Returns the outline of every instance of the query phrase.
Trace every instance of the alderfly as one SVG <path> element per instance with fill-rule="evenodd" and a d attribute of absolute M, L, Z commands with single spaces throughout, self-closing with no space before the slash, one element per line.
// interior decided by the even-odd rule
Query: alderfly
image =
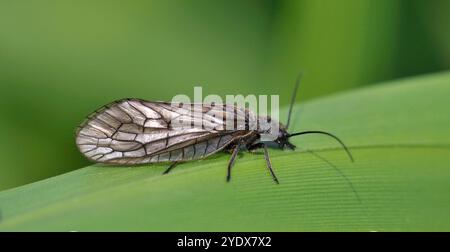
<path fill-rule="evenodd" d="M 195 116 L 190 109 L 181 109 L 181 105 L 167 102 L 152 102 L 139 99 L 124 99 L 116 101 L 101 108 L 92 114 L 88 118 L 76 131 L 76 144 L 83 155 L 93 162 L 123 165 L 131 165 L 153 163 L 170 163 L 164 174 L 168 172 L 179 163 L 205 158 L 220 151 L 225 151 L 231 154 L 227 170 L 227 181 L 231 180 L 231 171 L 238 153 L 242 150 L 254 151 L 258 149 L 263 149 L 266 165 L 275 182 L 279 183 L 272 167 L 268 152 L 268 145 L 278 148 L 295 150 L 296 146 L 289 142 L 290 137 L 311 134 L 322 134 L 333 138 L 338 141 L 353 162 L 353 158 L 345 145 L 337 136 L 327 132 L 314 130 L 292 133 L 288 133 L 292 111 L 300 81 L 300 75 L 297 80 L 291 101 L 286 125 L 277 122 L 269 117 L 264 117 L 272 126 L 276 125 L 278 129 L 276 137 L 271 141 L 265 141 L 261 139 L 261 135 L 271 129 L 257 127 L 251 130 L 249 126 L 253 112 L 247 109 L 228 104 L 201 104 L 200 113 L 204 115 L 203 119 Z M 231 117 L 236 121 L 241 118 L 245 124 L 245 128 L 230 130 L 226 125 Z M 176 125 L 173 120 L 183 120 L 188 123 L 189 127 Z M 195 109 L 195 104 L 184 104 L 184 107 Z M 192 123 L 196 120 L 204 120 L 199 124 Z M 212 113 L 216 115 L 212 120 L 208 115 Z M 205 127 L 206 123 L 210 127 Z"/>

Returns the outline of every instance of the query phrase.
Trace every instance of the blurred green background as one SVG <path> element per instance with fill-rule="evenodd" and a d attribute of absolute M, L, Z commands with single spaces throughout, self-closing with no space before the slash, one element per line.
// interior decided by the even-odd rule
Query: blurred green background
<path fill-rule="evenodd" d="M 172 96 L 180 93 L 192 95 L 194 85 L 202 85 L 204 94 L 280 94 L 282 106 L 288 103 L 296 75 L 302 70 L 305 74 L 298 101 L 381 81 L 450 69 L 450 1 L 393 0 L 297 1 L 209 1 L 205 0 L 185 1 L 28 1 L 0 0 L 0 139 L 0 190 L 13 187 L 59 174 L 82 167 L 88 164 L 75 148 L 73 133 L 75 128 L 90 112 L 113 100 L 126 97 L 136 97 L 151 100 L 170 100 Z"/>

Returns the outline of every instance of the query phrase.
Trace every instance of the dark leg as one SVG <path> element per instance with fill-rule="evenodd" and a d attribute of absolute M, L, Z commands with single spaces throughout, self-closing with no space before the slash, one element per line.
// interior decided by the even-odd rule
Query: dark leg
<path fill-rule="evenodd" d="M 232 153 L 231 156 L 229 163 L 228 162 L 227 178 L 226 177 L 227 182 L 229 182 L 231 178 L 231 169 L 233 166 L 237 155 L 239 151 L 240 145 L 240 143 L 238 143 L 234 148 Z"/>
<path fill-rule="evenodd" d="M 171 163 L 169 167 L 163 172 L 163 176 L 165 174 L 168 174 L 172 168 L 173 168 L 179 163 L 175 161 L 176 162 Z"/>
<path fill-rule="evenodd" d="M 253 152 L 258 149 L 263 148 L 264 148 L 264 143 L 256 143 L 258 144 L 249 145 L 248 144 L 247 149 L 249 152 Z"/>
<path fill-rule="evenodd" d="M 275 183 L 279 184 L 279 182 L 272 168 L 272 167 L 268 152 L 266 145 L 262 144 L 264 151 L 264 156 L 266 163 L 267 167 L 269 170 L 273 178 L 274 182 L 277 182 Z"/>

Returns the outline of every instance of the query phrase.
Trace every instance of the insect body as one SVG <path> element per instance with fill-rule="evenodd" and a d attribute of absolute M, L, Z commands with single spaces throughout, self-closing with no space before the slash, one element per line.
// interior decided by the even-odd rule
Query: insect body
<path fill-rule="evenodd" d="M 257 117 L 249 110 L 226 104 L 201 104 L 202 123 L 195 127 L 195 117 L 191 110 L 181 109 L 179 105 L 166 102 L 153 102 L 137 99 L 122 99 L 105 106 L 90 115 L 86 121 L 76 130 L 76 143 L 80 151 L 90 160 L 95 162 L 124 165 L 129 165 L 166 162 L 171 164 L 164 173 L 168 173 L 176 164 L 205 158 L 220 151 L 226 151 L 232 154 L 228 165 L 227 182 L 231 177 L 231 169 L 239 151 L 245 149 L 251 151 L 262 148 L 267 166 L 275 182 L 278 183 L 269 158 L 266 142 L 261 141 L 261 134 L 268 130 L 257 127 L 254 131 L 249 129 L 249 123 Z M 286 131 L 289 123 L 285 126 L 267 118 L 271 125 L 277 124 L 279 129 L 277 137 L 273 142 L 280 149 L 288 148 L 295 149 L 294 145 L 288 141 L 290 137 L 306 134 L 324 134 L 332 137 L 340 142 L 351 158 L 350 154 L 344 144 L 335 136 L 329 133 L 320 131 L 307 131 L 290 134 Z M 245 129 L 227 129 L 227 118 L 233 118 L 233 121 L 241 120 L 245 122 Z M 174 120 L 187 121 L 190 127 L 175 125 Z M 294 93 L 288 118 L 290 118 L 293 102 L 296 98 Z M 186 106 L 194 108 L 194 103 Z M 211 113 L 219 116 L 211 117 Z"/>

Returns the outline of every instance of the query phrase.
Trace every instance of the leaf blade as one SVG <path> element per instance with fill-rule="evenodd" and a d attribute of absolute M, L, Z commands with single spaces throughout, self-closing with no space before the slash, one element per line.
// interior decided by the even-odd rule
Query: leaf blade
<path fill-rule="evenodd" d="M 165 167 L 161 165 L 127 168 L 92 166 L 32 184 L 0 192 L 1 230 L 127 230 L 176 231 L 325 231 L 357 230 L 362 231 L 426 230 L 450 230 L 450 202 L 446 196 L 450 186 L 446 178 L 450 177 L 450 140 L 447 128 L 450 122 L 447 110 L 450 91 L 450 74 L 445 73 L 396 81 L 392 83 L 327 97 L 298 106 L 294 113 L 293 130 L 313 129 L 328 130 L 342 138 L 351 149 L 356 161 L 351 164 L 337 143 L 324 137 L 308 136 L 292 139 L 301 150 L 294 152 L 271 150 L 271 160 L 281 184 L 275 186 L 266 171 L 262 155 L 243 154 L 236 163 L 231 184 L 224 183 L 228 155 L 218 155 L 210 159 L 181 165 L 168 175 L 160 176 Z M 330 161 L 349 178 L 360 196 L 362 204 L 358 202 L 348 183 L 333 168 L 305 150 L 311 150 Z"/>

